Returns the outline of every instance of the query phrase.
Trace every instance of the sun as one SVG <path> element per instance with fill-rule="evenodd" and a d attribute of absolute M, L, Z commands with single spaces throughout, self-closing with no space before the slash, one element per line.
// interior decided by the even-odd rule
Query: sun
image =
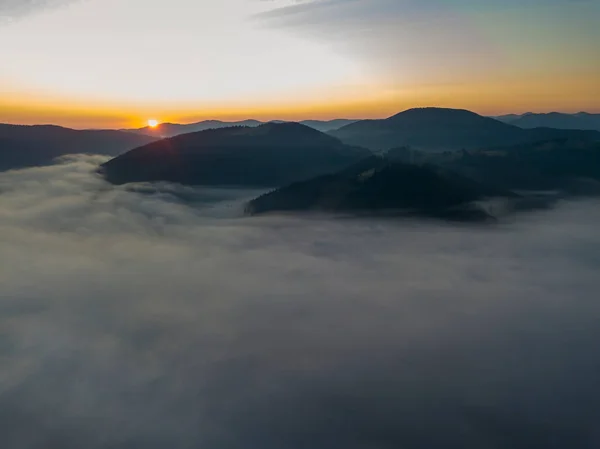
<path fill-rule="evenodd" d="M 154 119 L 149 119 L 148 122 L 148 126 L 151 128 L 155 128 L 159 125 L 159 121 Z"/>

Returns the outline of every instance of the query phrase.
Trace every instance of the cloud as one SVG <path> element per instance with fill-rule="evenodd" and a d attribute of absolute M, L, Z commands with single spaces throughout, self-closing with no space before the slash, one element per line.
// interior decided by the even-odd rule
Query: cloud
<path fill-rule="evenodd" d="M 585 18 L 598 13 L 588 0 L 519 0 L 498 1 L 464 0 L 447 1 L 435 0 L 322 0 L 288 1 L 272 1 L 273 8 L 259 15 L 258 20 L 268 26 L 285 29 L 292 33 L 317 40 L 343 54 L 363 62 L 363 70 L 389 85 L 404 88 L 413 85 L 440 84 L 439 73 L 445 73 L 442 84 L 463 83 L 476 80 L 485 81 L 504 73 L 512 76 L 520 68 L 517 63 L 526 65 L 536 54 L 537 68 L 544 66 L 538 61 L 543 49 L 562 49 L 576 41 L 585 43 L 594 41 Z M 547 32 L 555 24 L 563 23 L 565 33 Z M 581 57 L 581 45 L 577 44 L 572 49 Z M 529 47 L 521 45 L 523 41 L 529 42 Z"/>
<path fill-rule="evenodd" d="M 73 3 L 78 0 L 0 0 L 0 22 L 7 20 L 12 20 L 26 15 L 44 10 L 64 6 Z"/>
<path fill-rule="evenodd" d="M 117 188 L 105 185 L 92 171 L 104 159 L 84 156 L 64 159 L 59 165 L 0 174 L 0 431 L 5 446 L 13 449 L 82 448 L 309 448 L 313 449 L 348 448 L 596 448 L 600 442 L 597 424 L 600 413 L 598 337 L 600 242 L 597 226 L 600 210 L 595 202 L 566 203 L 555 210 L 522 217 L 518 221 L 488 228 L 450 227 L 430 223 L 316 218 L 243 218 L 238 215 L 244 199 L 256 193 L 177 188 L 173 186 Z M 181 195 L 195 200 L 192 208 L 180 201 Z"/>
<path fill-rule="evenodd" d="M 469 67 L 472 74 L 497 69 L 498 55 L 495 46 L 470 19 L 465 13 L 464 5 L 438 1 L 398 0 L 324 0 L 299 2 L 277 7 L 258 16 L 258 20 L 269 26 L 286 29 L 290 32 L 318 40 L 344 54 L 362 61 L 365 71 L 387 83 L 404 85 L 431 81 L 437 77 L 440 70 L 444 70 L 446 83 L 464 77 L 464 67 Z"/>

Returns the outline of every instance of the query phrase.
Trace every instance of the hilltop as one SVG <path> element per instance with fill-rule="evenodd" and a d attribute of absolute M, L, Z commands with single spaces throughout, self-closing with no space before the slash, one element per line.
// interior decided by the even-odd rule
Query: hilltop
<path fill-rule="evenodd" d="M 135 149 L 114 159 L 103 165 L 102 172 L 108 181 L 118 184 L 137 182 L 167 181 L 193 185 L 280 186 L 287 183 L 338 170 L 358 161 L 372 154 L 367 150 L 343 144 L 337 139 L 298 123 L 271 123 L 255 127 L 232 127 L 185 134 L 155 142 Z"/>

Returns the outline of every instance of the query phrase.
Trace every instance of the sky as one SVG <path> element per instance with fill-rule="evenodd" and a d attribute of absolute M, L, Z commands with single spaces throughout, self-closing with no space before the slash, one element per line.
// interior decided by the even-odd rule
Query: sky
<path fill-rule="evenodd" d="M 0 0 L 0 121 L 12 123 L 53 123 L 76 127 L 128 127 L 144 125 L 149 120 L 188 122 L 205 119 L 280 119 L 384 117 L 410 107 L 425 106 L 463 107 L 487 115 L 533 111 L 600 112 L 600 57 L 598 53 L 600 4 L 597 0 L 265 0 L 172 0 L 165 2 L 137 0 Z"/>
<path fill-rule="evenodd" d="M 596 449 L 600 447 L 599 324 L 600 205 L 597 200 L 559 202 L 556 208 L 501 218 L 498 224 L 481 227 L 417 221 L 284 217 L 241 217 L 242 200 L 259 193 L 157 185 L 143 193 L 142 185 L 109 187 L 95 172 L 106 157 L 77 155 L 63 158 L 54 165 L 0 173 L 0 433 L 3 447 L 14 449 L 255 449 L 424 449 Z M 178 201 L 174 193 L 195 199 L 193 207 Z"/>

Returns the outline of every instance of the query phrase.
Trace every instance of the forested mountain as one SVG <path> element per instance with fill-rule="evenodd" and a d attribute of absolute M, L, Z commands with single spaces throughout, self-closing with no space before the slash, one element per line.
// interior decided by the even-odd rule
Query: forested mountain
<path fill-rule="evenodd" d="M 294 212 L 307 211 L 348 212 L 366 214 L 389 213 L 461 220 L 479 220 L 491 218 L 487 213 L 473 205 L 474 201 L 496 196 L 513 197 L 513 193 L 483 184 L 434 166 L 422 166 L 394 161 L 385 157 L 373 156 L 349 168 L 334 174 L 325 175 L 284 187 L 255 199 L 248 204 L 247 213 L 258 214 L 270 212 Z"/>
<path fill-rule="evenodd" d="M 208 120 L 189 124 L 163 123 L 155 127 L 149 126 L 137 129 L 125 130 L 125 131 L 152 136 L 159 138 L 173 137 L 182 134 L 229 127 L 238 126 L 256 127 L 268 123 L 255 120 L 231 121 L 231 122 L 216 120 Z M 306 120 L 297 122 L 322 132 L 329 132 L 355 122 L 357 120 L 337 119 L 332 120 Z M 287 121 L 276 120 L 271 123 L 284 123 Z"/>
<path fill-rule="evenodd" d="M 148 181 L 167 181 L 195 185 L 281 186 L 287 183 L 342 169 L 370 155 L 369 150 L 345 145 L 333 137 L 297 123 L 270 123 L 256 127 L 233 127 L 180 135 L 175 137 L 161 140 L 133 150 L 110 161 L 101 167 L 106 179 L 117 184 Z"/>
<path fill-rule="evenodd" d="M 539 128 L 527 130 L 464 110 L 436 108 L 421 108 L 408 110 L 384 120 L 365 120 L 354 123 L 331 132 L 332 135 L 349 144 L 362 146 L 375 150 L 384 150 L 401 146 L 409 146 L 421 149 L 436 151 L 470 149 L 493 146 L 513 145 L 557 138 L 573 137 L 600 140 L 600 133 L 593 131 L 580 131 Z"/>
<path fill-rule="evenodd" d="M 593 142 L 569 139 L 556 139 L 529 144 L 467 151 L 436 153 L 425 152 L 410 148 L 398 148 L 388 151 L 388 157 L 393 160 L 417 164 L 432 164 L 452 170 L 479 181 L 490 183 L 502 188 L 538 190 L 557 189 L 567 190 L 583 193 L 584 189 L 591 193 L 600 193 L 600 142 Z"/>
<path fill-rule="evenodd" d="M 521 115 L 511 115 L 496 117 L 502 121 L 526 129 L 540 127 L 546 127 L 560 129 L 583 130 L 593 130 L 600 131 L 600 114 L 592 114 L 584 112 L 573 114 L 568 114 L 556 112 L 550 113 L 528 113 Z"/>
<path fill-rule="evenodd" d="M 58 126 L 44 125 L 31 126 L 0 124 L 0 170 L 4 170 L 48 164 L 57 157 L 69 154 L 88 153 L 116 156 L 132 148 L 154 141 L 154 138 L 121 131 L 107 130 L 75 130 Z"/>

